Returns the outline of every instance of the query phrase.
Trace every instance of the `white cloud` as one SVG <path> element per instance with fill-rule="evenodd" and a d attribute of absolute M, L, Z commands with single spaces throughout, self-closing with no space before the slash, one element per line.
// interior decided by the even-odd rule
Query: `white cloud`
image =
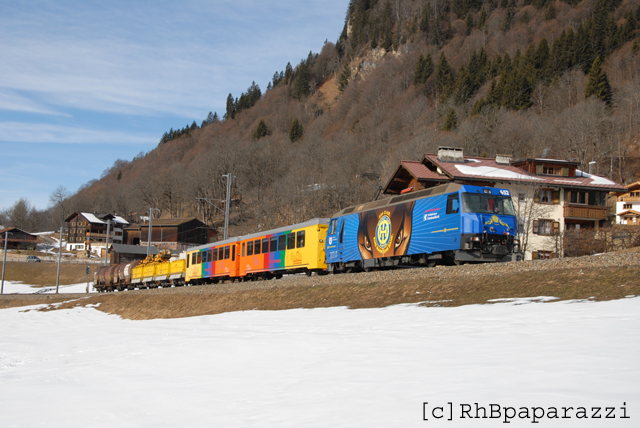
<path fill-rule="evenodd" d="M 134 134 L 130 132 L 108 131 L 60 125 L 37 123 L 9 122 L 0 122 L 0 141 L 4 142 L 19 143 L 52 143 L 75 144 L 134 144 L 147 145 L 151 143 L 157 143 L 158 137 L 153 135 Z"/>

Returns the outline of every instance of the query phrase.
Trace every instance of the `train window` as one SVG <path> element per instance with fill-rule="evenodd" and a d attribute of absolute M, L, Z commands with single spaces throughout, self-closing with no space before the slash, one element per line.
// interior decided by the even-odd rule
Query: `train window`
<path fill-rule="evenodd" d="M 235 254 L 236 250 L 236 245 L 233 245 L 232 248 L 232 261 L 235 261 L 236 253 Z"/>
<path fill-rule="evenodd" d="M 330 223 L 329 232 L 330 235 L 332 235 L 336 233 L 337 221 L 337 219 L 332 219 Z"/>
<path fill-rule="evenodd" d="M 456 193 L 457 194 L 452 194 L 448 195 L 447 199 L 447 203 L 446 214 L 454 214 L 459 212 L 460 205 L 459 202 L 458 194 Z"/>
<path fill-rule="evenodd" d="M 276 236 L 272 236 L 270 239 L 270 252 L 274 252 L 277 251 L 277 238 Z"/>
<path fill-rule="evenodd" d="M 249 241 L 247 244 L 247 256 L 252 256 L 253 254 L 253 241 Z"/>
<path fill-rule="evenodd" d="M 217 258 L 218 252 L 218 250 L 214 248 L 212 252 L 212 261 L 217 261 L 218 257 Z"/>
<path fill-rule="evenodd" d="M 278 236 L 278 250 L 280 250 L 281 251 L 286 249 L 286 245 L 287 235 L 283 235 L 285 234 Z"/>
<path fill-rule="evenodd" d="M 262 253 L 268 253 L 269 251 L 269 238 L 266 238 L 262 239 Z"/>
<path fill-rule="evenodd" d="M 295 238 L 296 236 L 295 232 L 292 232 L 287 235 L 287 249 L 292 250 L 290 249 L 295 249 Z"/>
<path fill-rule="evenodd" d="M 255 248 L 255 250 L 254 254 L 259 255 L 261 252 L 261 240 L 255 240 L 254 244 Z"/>
<path fill-rule="evenodd" d="M 201 254 L 199 251 L 197 254 L 197 264 L 201 264 L 202 263 Z"/>
<path fill-rule="evenodd" d="M 186 258 L 186 265 L 187 265 L 186 267 L 188 268 L 190 264 L 189 265 L 190 259 L 190 258 L 188 255 Z"/>
<path fill-rule="evenodd" d="M 229 259 L 230 253 L 230 246 L 226 246 L 224 249 L 224 258 L 225 260 Z"/>
<path fill-rule="evenodd" d="M 195 265 L 196 264 L 196 260 L 197 256 L 195 252 L 193 253 L 192 254 L 192 265 Z"/>
<path fill-rule="evenodd" d="M 245 243 L 242 243 L 242 257 L 245 257 Z"/>
<path fill-rule="evenodd" d="M 345 224 L 344 220 L 342 221 L 341 222 L 340 229 L 339 240 L 339 244 L 341 244 L 343 243 L 344 229 L 344 224 Z"/>
<path fill-rule="evenodd" d="M 302 231 L 297 232 L 296 247 L 299 248 L 304 248 L 305 244 L 305 232 L 304 230 Z"/>
<path fill-rule="evenodd" d="M 224 247 L 220 247 L 218 250 L 218 260 L 220 261 L 224 260 Z"/>

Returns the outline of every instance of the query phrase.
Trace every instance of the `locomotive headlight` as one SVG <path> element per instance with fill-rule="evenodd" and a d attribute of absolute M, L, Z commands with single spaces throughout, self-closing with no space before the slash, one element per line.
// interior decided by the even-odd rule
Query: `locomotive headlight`
<path fill-rule="evenodd" d="M 480 242 L 481 241 L 480 237 L 476 237 L 478 236 L 474 237 L 473 236 L 472 241 L 476 242 Z"/>

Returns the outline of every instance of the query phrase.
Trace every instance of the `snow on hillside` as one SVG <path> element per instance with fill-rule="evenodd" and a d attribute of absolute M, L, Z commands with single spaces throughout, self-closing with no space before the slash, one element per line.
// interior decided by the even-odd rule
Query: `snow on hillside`
<path fill-rule="evenodd" d="M 532 426 L 569 427 L 638 427 L 640 423 L 640 298 L 604 302 L 572 301 L 541 303 L 519 299 L 502 303 L 451 308 L 428 308 L 405 304 L 381 309 L 349 310 L 345 308 L 275 311 L 249 311 L 171 320 L 130 321 L 89 308 L 47 312 L 18 308 L 0 310 L 0 426 L 34 427 L 462 427 Z M 565 419 L 542 419 L 540 425 L 531 425 L 532 419 L 514 419 L 506 426 L 502 419 L 460 419 L 463 404 L 520 408 L 585 407 L 592 416 L 591 407 L 614 407 L 616 419 L 577 419 L 573 409 Z M 447 411 L 450 401 L 454 409 L 452 421 L 433 418 Z"/>

